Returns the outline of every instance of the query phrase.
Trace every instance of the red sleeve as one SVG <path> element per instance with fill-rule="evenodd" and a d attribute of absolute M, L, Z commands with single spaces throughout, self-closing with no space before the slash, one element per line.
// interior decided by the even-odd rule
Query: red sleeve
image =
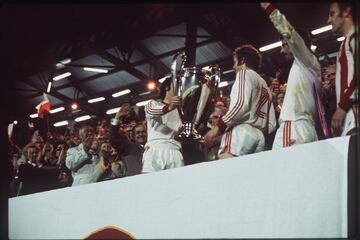
<path fill-rule="evenodd" d="M 217 125 L 219 129 L 221 134 L 222 134 L 224 133 L 226 128 L 226 124 L 224 122 L 221 118 L 219 118 L 216 123 L 216 125 Z"/>
<path fill-rule="evenodd" d="M 343 94 L 340 97 L 339 107 L 343 109 L 343 110 L 347 112 L 351 107 L 350 97 L 355 89 L 356 85 L 356 81 L 357 80 L 353 79 L 350 84 L 349 88 L 347 88 L 347 91 Z"/>
<path fill-rule="evenodd" d="M 169 105 L 165 103 L 156 103 L 158 102 L 151 100 L 145 107 L 145 113 L 149 114 L 150 115 L 156 116 L 160 116 L 168 112 L 169 112 Z"/>
<path fill-rule="evenodd" d="M 169 104 L 165 104 L 162 110 L 163 110 L 164 114 L 165 113 L 169 112 Z"/>
<path fill-rule="evenodd" d="M 345 44 L 346 42 L 345 41 L 343 46 L 341 50 L 342 52 L 341 56 L 339 60 L 340 66 L 340 85 L 341 83 L 340 90 L 340 96 L 339 107 L 343 109 L 344 111 L 348 111 L 351 107 L 350 97 L 353 93 L 356 87 L 355 69 L 355 65 L 353 66 L 349 66 L 348 58 L 346 54 L 345 53 L 345 48 L 346 48 Z M 352 80 L 351 79 L 349 86 L 348 83 L 348 71 L 350 68 L 354 68 L 354 74 Z M 355 39 L 355 34 L 352 34 L 349 39 L 349 49 L 352 54 L 353 60 L 355 60 L 351 47 L 351 42 L 356 40 Z"/>
<path fill-rule="evenodd" d="M 273 7 L 275 6 L 271 4 L 265 9 L 266 14 L 269 16 L 270 16 L 272 12 L 277 8 Z"/>

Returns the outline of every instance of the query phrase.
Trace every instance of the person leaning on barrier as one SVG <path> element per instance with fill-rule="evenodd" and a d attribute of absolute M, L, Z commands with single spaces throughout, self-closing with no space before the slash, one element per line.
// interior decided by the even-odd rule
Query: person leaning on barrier
<path fill-rule="evenodd" d="M 71 148 L 67 149 L 66 162 L 66 166 L 72 171 L 73 181 L 72 186 L 80 185 L 89 183 L 93 182 L 93 176 L 94 168 L 99 161 L 98 150 L 99 146 L 96 138 L 95 137 L 95 132 L 92 126 L 88 125 L 83 125 L 79 132 L 79 136 L 82 142 L 78 146 Z"/>
<path fill-rule="evenodd" d="M 248 154 L 263 151 L 265 147 L 265 136 L 275 130 L 276 122 L 273 103 L 272 102 L 272 94 L 265 81 L 257 72 L 261 65 L 261 56 L 258 50 L 251 45 L 244 45 L 235 49 L 233 53 L 234 68 L 236 73 L 236 78 L 231 90 L 230 99 L 230 105 L 225 115 L 216 122 L 216 126 L 211 129 L 204 137 L 206 146 L 209 147 L 213 141 L 214 138 L 222 134 L 221 144 L 219 151 L 219 158 L 221 159 Z"/>

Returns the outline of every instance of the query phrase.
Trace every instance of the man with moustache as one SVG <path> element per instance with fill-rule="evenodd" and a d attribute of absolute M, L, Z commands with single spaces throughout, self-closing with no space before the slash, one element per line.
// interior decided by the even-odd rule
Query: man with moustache
<path fill-rule="evenodd" d="M 358 106 L 357 102 L 358 96 L 358 90 L 355 77 L 355 46 L 356 38 L 354 22 L 354 7 L 352 2 L 334 2 L 330 4 L 328 23 L 332 25 L 332 31 L 335 33 L 345 37 L 340 46 L 337 58 L 336 69 L 335 87 L 336 93 L 337 108 L 332 118 L 331 125 L 334 136 L 340 136 L 348 135 L 355 133 L 359 124 L 358 115 Z"/>

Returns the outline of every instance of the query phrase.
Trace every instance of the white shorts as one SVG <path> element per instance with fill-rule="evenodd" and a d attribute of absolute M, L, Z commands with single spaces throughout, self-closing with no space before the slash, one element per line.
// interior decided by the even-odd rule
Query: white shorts
<path fill-rule="evenodd" d="M 225 153 L 229 153 L 235 156 L 245 155 L 258 152 L 263 151 L 265 146 L 265 139 L 263 133 L 259 129 L 248 124 L 241 124 L 234 127 L 230 130 L 224 133 L 222 137 L 218 155 Z"/>
<path fill-rule="evenodd" d="M 152 145 L 146 145 L 145 150 L 143 155 L 142 166 L 142 173 L 156 172 L 157 171 L 163 170 L 180 167 L 184 166 L 184 161 L 182 153 L 180 148 L 174 147 L 174 145 L 170 143 L 167 144 L 165 143 L 160 144 L 159 143 Z"/>
<path fill-rule="evenodd" d="M 302 119 L 295 121 L 285 121 L 281 123 L 276 133 L 273 144 L 272 149 L 275 149 L 287 147 L 294 145 L 302 144 L 317 141 L 318 139 L 315 127 L 309 120 Z"/>
<path fill-rule="evenodd" d="M 353 105 L 346 114 L 344 121 L 343 129 L 342 132 L 341 136 L 344 136 L 351 130 L 358 127 L 359 122 L 358 121 L 358 105 Z"/>

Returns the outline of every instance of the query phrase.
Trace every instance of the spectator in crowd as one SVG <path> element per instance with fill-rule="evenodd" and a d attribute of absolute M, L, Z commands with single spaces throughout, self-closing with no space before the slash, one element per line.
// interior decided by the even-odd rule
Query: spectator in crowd
<path fill-rule="evenodd" d="M 32 135 L 30 139 L 30 143 L 34 143 L 39 149 L 43 149 L 44 142 L 42 137 L 40 136 L 39 131 L 40 130 L 35 130 L 32 134 Z M 22 151 L 21 157 L 17 160 L 17 166 L 21 166 L 19 165 L 26 163 L 26 158 Z"/>
<path fill-rule="evenodd" d="M 7 145 L 9 145 L 8 150 L 8 158 L 11 163 L 12 167 L 13 165 L 13 170 L 14 170 L 16 174 L 18 170 L 18 160 L 21 156 L 21 149 L 15 144 L 11 142 Z"/>
<path fill-rule="evenodd" d="M 128 124 L 127 124 L 125 128 L 125 133 L 126 131 L 127 137 L 128 137 L 130 141 L 134 142 L 133 127 L 132 125 Z"/>
<path fill-rule="evenodd" d="M 285 94 L 281 92 L 276 95 L 275 107 L 276 105 L 275 110 L 275 114 L 277 122 L 277 128 L 279 125 L 279 119 L 283 103 L 285 95 Z"/>
<path fill-rule="evenodd" d="M 68 149 L 68 145 L 64 142 L 58 142 L 56 147 L 55 150 L 55 159 L 57 160 L 56 165 L 59 168 L 60 172 L 58 177 L 59 181 L 58 187 L 60 188 L 63 187 L 67 187 L 72 185 L 73 180 L 72 175 L 70 169 L 67 168 L 65 163 L 66 159 L 66 153 Z"/>
<path fill-rule="evenodd" d="M 122 160 L 121 159 L 121 155 L 117 152 L 115 148 L 112 147 L 109 140 L 105 140 L 105 141 L 101 143 L 99 155 L 100 156 L 100 160 L 98 164 L 96 166 L 93 175 L 93 182 L 97 182 L 101 181 L 110 180 L 116 178 L 124 177 L 126 174 L 126 167 Z"/>
<path fill-rule="evenodd" d="M 46 142 L 43 147 L 41 153 L 41 157 L 40 161 L 43 165 L 48 166 L 55 166 L 56 164 L 57 159 L 54 156 L 54 147 L 52 143 L 48 142 Z"/>
<path fill-rule="evenodd" d="M 320 97 L 319 93 L 321 89 L 320 74 L 320 65 L 316 57 L 310 49 L 311 42 L 309 36 L 305 31 L 297 30 L 288 22 L 283 14 L 270 3 L 260 3 L 260 5 L 265 11 L 276 28 L 279 32 L 282 39 L 282 45 L 281 52 L 289 62 L 293 63 L 289 75 L 287 83 L 288 84 L 284 100 L 279 118 L 279 122 L 280 126 L 276 133 L 273 145 L 273 149 L 288 147 L 292 145 L 306 143 L 316 141 L 318 137 L 316 132 L 315 123 L 319 111 L 319 118 L 325 132 L 327 131 L 326 122 L 323 113 L 323 107 L 321 102 L 319 102 Z"/>
<path fill-rule="evenodd" d="M 217 160 L 218 158 L 218 153 L 220 146 L 222 134 L 218 136 L 213 138 L 211 143 L 209 145 L 207 152 L 206 160 L 208 161 Z M 218 120 L 222 115 L 218 115 L 215 111 L 209 116 L 209 118 L 207 126 L 209 129 L 210 130 L 216 126 L 216 123 Z"/>
<path fill-rule="evenodd" d="M 9 188 L 9 196 L 12 197 L 16 196 L 18 191 L 17 191 L 19 186 L 18 175 L 18 160 L 21 156 L 21 152 L 20 148 L 9 139 L 10 140 L 8 146 L 8 160 L 9 176 L 8 180 Z"/>
<path fill-rule="evenodd" d="M 113 147 L 119 152 L 122 160 L 125 164 L 126 168 L 126 176 L 130 176 L 135 175 L 141 173 L 142 161 L 142 157 L 144 150 L 144 145 L 146 142 L 146 133 L 144 135 L 144 130 L 146 131 L 146 126 L 139 124 L 133 129 L 135 138 L 134 137 L 135 142 L 131 141 L 128 136 L 122 128 L 118 129 L 124 119 L 129 119 L 131 108 L 130 104 L 126 103 L 120 106 L 120 108 L 113 119 L 111 119 L 110 132 L 110 142 Z"/>
<path fill-rule="evenodd" d="M 323 88 L 322 95 L 322 99 L 324 106 L 325 113 L 326 119 L 328 126 L 331 126 L 331 119 L 336 110 L 336 101 L 335 84 L 335 80 L 336 66 L 334 63 L 333 65 L 323 66 L 322 83 Z"/>
<path fill-rule="evenodd" d="M 108 132 L 109 130 L 106 124 L 106 120 L 103 120 L 99 122 L 97 127 L 96 128 L 96 134 L 97 134 L 96 136 L 99 141 L 103 141 L 104 139 L 108 137 Z"/>
<path fill-rule="evenodd" d="M 280 113 L 281 111 L 281 110 L 283 103 L 285 94 L 281 92 L 277 95 L 276 100 L 276 112 Z"/>
<path fill-rule="evenodd" d="M 24 195 L 53 189 L 56 182 L 59 172 L 58 168 L 50 167 L 45 167 L 40 163 L 41 153 L 40 154 L 41 149 L 34 143 L 30 143 L 24 147 L 23 151 L 26 161 L 26 163 L 20 165 L 19 168 L 18 179 L 20 183 L 18 193 L 18 195 Z"/>
<path fill-rule="evenodd" d="M 222 98 L 222 102 L 224 103 L 224 106 L 227 110 L 229 108 L 230 104 L 230 95 L 229 94 L 225 94 Z"/>
<path fill-rule="evenodd" d="M 225 115 L 220 118 L 215 125 L 204 137 L 206 147 L 211 146 L 214 138 L 223 134 L 219 151 L 219 158 L 221 159 L 248 154 L 258 152 L 264 150 L 265 146 L 265 138 L 264 134 L 269 134 L 275 130 L 276 122 L 271 92 L 265 81 L 257 72 L 260 68 L 261 64 L 261 56 L 257 49 L 250 45 L 245 45 L 236 48 L 233 54 L 234 66 L 236 74 L 236 79 L 231 91 L 229 108 Z"/>
<path fill-rule="evenodd" d="M 273 93 L 278 94 L 280 91 L 280 83 L 278 79 L 276 78 L 275 78 L 271 81 L 271 85 L 270 89 Z"/>
<path fill-rule="evenodd" d="M 340 46 L 337 58 L 335 83 L 337 108 L 333 115 L 331 123 L 332 131 L 334 136 L 343 136 L 349 134 L 356 133 L 359 124 L 358 115 L 358 106 L 357 102 L 358 98 L 358 89 L 356 84 L 355 71 L 355 47 L 356 37 L 354 21 L 354 3 L 350 1 L 348 2 L 334 2 L 330 4 L 328 23 L 332 25 L 332 31 L 345 37 Z"/>
<path fill-rule="evenodd" d="M 224 104 L 222 100 L 222 99 L 224 99 L 219 97 L 215 99 L 215 103 L 214 110 L 210 115 L 207 123 L 207 127 L 206 131 L 204 131 L 198 132 L 201 134 L 204 132 L 204 134 L 211 129 L 216 126 L 216 122 L 226 113 L 227 109 Z M 220 147 L 221 139 L 222 135 L 218 135 L 220 136 L 215 137 L 210 144 L 207 150 L 206 159 L 208 161 L 217 160 L 218 158 L 218 151 Z"/>
<path fill-rule="evenodd" d="M 286 93 L 287 83 L 283 83 L 285 84 L 281 84 L 279 89 L 280 91 L 278 92 L 285 94 Z"/>
<path fill-rule="evenodd" d="M 137 123 L 136 124 L 133 128 L 133 132 L 134 140 L 135 143 L 141 145 L 143 148 L 147 141 L 147 129 L 145 124 L 141 122 Z"/>
<path fill-rule="evenodd" d="M 82 142 L 82 143 L 75 147 L 69 148 L 67 152 L 66 161 L 66 165 L 72 172 L 73 182 L 72 186 L 80 185 L 85 184 L 92 182 L 94 169 L 95 165 L 99 162 L 99 158 L 97 154 L 99 149 L 98 142 L 95 137 L 95 133 L 93 127 L 89 125 L 83 125 L 79 132 L 79 136 Z"/>
<path fill-rule="evenodd" d="M 269 87 L 270 90 L 272 94 L 272 98 L 274 106 L 276 106 L 276 103 L 277 95 L 280 91 L 280 83 L 278 79 L 277 78 L 273 78 L 271 81 L 271 83 Z"/>
<path fill-rule="evenodd" d="M 77 134 L 72 134 L 74 135 L 71 135 L 69 139 L 66 142 L 69 147 L 72 148 L 77 146 L 80 145 L 81 141 L 81 140 Z"/>
<path fill-rule="evenodd" d="M 226 114 L 227 108 L 224 102 L 223 103 L 223 98 L 219 99 L 219 100 L 215 102 L 214 107 L 214 113 L 218 116 L 222 116 Z"/>
<path fill-rule="evenodd" d="M 184 159 L 181 150 L 182 148 L 180 142 L 176 141 L 174 138 L 180 128 L 181 128 L 182 124 L 178 111 L 175 108 L 181 104 L 181 99 L 179 96 L 175 96 L 171 80 L 170 76 L 160 85 L 160 97 L 161 101 L 156 100 L 152 100 L 147 104 L 145 108 L 148 130 L 148 139 L 143 156 L 143 165 L 142 172 L 147 173 L 184 166 Z"/>

